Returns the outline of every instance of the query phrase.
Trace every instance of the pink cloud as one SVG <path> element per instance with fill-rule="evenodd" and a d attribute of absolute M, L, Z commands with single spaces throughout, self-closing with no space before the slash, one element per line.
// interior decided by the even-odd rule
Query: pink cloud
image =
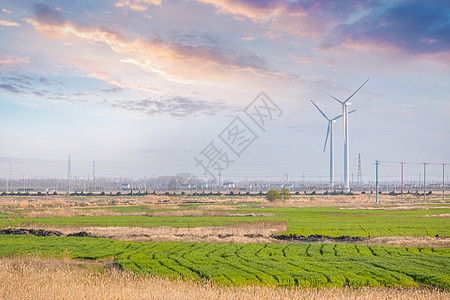
<path fill-rule="evenodd" d="M 148 6 L 153 5 L 157 5 L 157 6 L 161 5 L 162 1 L 163 0 L 120 0 L 116 3 L 115 7 L 125 7 L 135 11 L 143 11 L 147 10 Z"/>
<path fill-rule="evenodd" d="M 16 27 L 21 25 L 18 23 L 5 20 L 0 20 L 0 25 L 10 27 Z"/>
<path fill-rule="evenodd" d="M 355 6 L 352 1 L 326 1 L 294 2 L 271 0 L 252 1 L 250 0 L 197 0 L 197 1 L 215 6 L 219 13 L 248 18 L 254 22 L 266 25 L 268 30 L 267 35 L 270 38 L 278 38 L 287 35 L 285 34 L 299 37 L 311 37 L 318 39 L 330 28 L 336 26 L 346 19 L 357 10 L 362 10 L 361 6 Z"/>
<path fill-rule="evenodd" d="M 28 64 L 29 62 L 29 58 L 27 57 L 19 57 L 5 56 L 2 58 L 0 58 L 0 64 Z"/>
<path fill-rule="evenodd" d="M 256 56 L 245 53 L 240 53 L 235 50 L 202 46 L 191 46 L 168 42 L 158 39 L 139 39 L 129 40 L 119 32 L 113 31 L 105 27 L 96 27 L 77 24 L 65 19 L 60 12 L 52 10 L 49 6 L 38 6 L 35 18 L 26 20 L 37 30 L 45 33 L 50 37 L 67 39 L 74 43 L 74 39 L 91 43 L 107 45 L 112 51 L 120 56 L 120 62 L 126 64 L 134 66 L 145 71 L 155 73 L 168 80 L 182 83 L 197 84 L 210 83 L 218 81 L 225 82 L 232 82 L 239 78 L 278 78 L 286 75 L 281 73 L 268 70 L 264 65 L 264 61 Z"/>

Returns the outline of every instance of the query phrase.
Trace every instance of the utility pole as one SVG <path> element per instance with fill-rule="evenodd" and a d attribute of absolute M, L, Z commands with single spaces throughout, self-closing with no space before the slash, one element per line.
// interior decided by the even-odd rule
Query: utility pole
<path fill-rule="evenodd" d="M 404 186 L 404 162 L 399 163 L 401 164 L 401 192 L 402 202 L 404 198 L 403 190 Z"/>
<path fill-rule="evenodd" d="M 378 167 L 380 163 L 377 159 L 375 163 L 376 165 L 376 202 L 378 205 L 379 201 L 378 185 L 379 184 L 378 177 Z"/>
<path fill-rule="evenodd" d="M 427 163 L 423 163 L 424 167 L 424 201 L 426 201 L 426 167 Z"/>

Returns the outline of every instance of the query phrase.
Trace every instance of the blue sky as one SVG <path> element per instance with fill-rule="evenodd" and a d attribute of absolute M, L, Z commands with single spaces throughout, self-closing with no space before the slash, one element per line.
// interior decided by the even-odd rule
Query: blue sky
<path fill-rule="evenodd" d="M 67 154 L 72 156 L 72 172 L 74 176 L 86 176 L 91 173 L 92 158 L 97 159 L 97 176 L 137 176 L 168 175 L 183 171 L 203 175 L 194 159 L 213 140 L 234 160 L 223 172 L 222 178 L 265 177 L 280 178 L 287 173 L 293 179 L 303 177 L 326 181 L 328 176 L 328 149 L 322 153 L 327 123 L 309 101 L 314 100 L 328 115 L 340 115 L 340 106 L 320 90 L 345 99 L 369 77 L 369 81 L 352 99 L 354 112 L 350 117 L 350 169 L 356 178 L 358 153 L 362 156 L 364 180 L 373 180 L 374 161 L 450 163 L 450 5 L 445 1 L 305 1 L 182 0 L 52 1 L 35 2 L 25 1 L 0 1 L 0 150 L 0 177 L 9 177 L 9 165 L 13 164 L 13 176 L 64 177 L 67 173 Z M 268 122 L 265 131 L 254 129 L 258 137 L 239 157 L 233 157 L 228 147 L 220 143 L 218 136 L 238 115 L 255 127 L 242 111 L 261 91 L 265 92 L 284 113 Z M 336 181 L 342 177 L 342 121 L 335 125 Z M 397 164 L 386 164 L 383 170 L 386 181 L 400 169 Z M 411 178 L 416 178 L 421 165 L 410 165 Z M 430 166 L 430 172 L 438 181 L 440 171 Z"/>

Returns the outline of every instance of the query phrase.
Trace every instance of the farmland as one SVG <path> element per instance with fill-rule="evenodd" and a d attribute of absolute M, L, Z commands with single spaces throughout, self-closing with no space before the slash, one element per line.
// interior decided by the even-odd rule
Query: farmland
<path fill-rule="evenodd" d="M 450 213 L 450 205 L 442 204 L 424 204 L 413 206 L 397 206 L 393 205 L 376 207 L 369 206 L 357 207 L 339 207 L 335 206 L 314 207 L 314 201 L 308 201 L 306 207 L 285 206 L 281 207 L 271 206 L 263 202 L 231 202 L 224 205 L 213 205 L 207 202 L 202 204 L 200 200 L 197 204 L 176 203 L 172 205 L 161 205 L 161 209 L 156 204 L 138 205 L 122 205 L 118 204 L 89 207 L 73 207 L 61 204 L 61 206 L 50 208 L 33 204 L 25 209 L 18 209 L 14 207 L 0 207 L 0 227 L 15 227 L 32 225 L 43 226 L 114 227 L 132 227 L 151 228 L 165 226 L 177 228 L 186 228 L 228 226 L 246 223 L 250 224 L 260 222 L 286 223 L 286 229 L 278 234 L 293 234 L 304 235 L 319 234 L 333 236 L 391 237 L 396 236 L 420 237 L 427 236 L 450 236 L 450 229 L 448 217 L 440 217 Z M 61 215 L 53 215 L 56 210 Z"/>
<path fill-rule="evenodd" d="M 0 199 L 0 228 L 28 228 L 58 230 L 64 235 L 84 230 L 98 238 L 86 237 L 8 235 L 0 235 L 0 258 L 22 261 L 35 257 L 47 259 L 100 261 L 109 260 L 121 272 L 142 278 L 164 278 L 173 282 L 183 281 L 202 285 L 205 281 L 217 287 L 231 286 L 240 287 L 252 286 L 307 289 L 316 288 L 361 288 L 365 287 L 437 288 L 445 292 L 450 288 L 449 203 L 430 200 L 426 203 L 417 198 L 401 202 L 396 198 L 387 198 L 382 205 L 376 206 L 365 198 L 297 197 L 284 203 L 269 203 L 261 198 L 191 198 L 187 202 L 176 198 L 136 198 L 122 197 L 94 199 L 71 197 L 36 199 L 14 197 Z M 277 239 L 273 237 L 288 234 L 307 236 L 314 235 L 362 237 L 357 242 L 320 240 L 315 243 Z"/>
<path fill-rule="evenodd" d="M 422 299 L 448 299 L 449 293 L 442 290 L 422 288 L 397 288 L 375 287 L 354 288 L 349 287 L 311 288 L 288 288 L 263 286 L 233 286 L 215 285 L 208 282 L 198 282 L 178 280 L 170 280 L 165 278 L 149 276 L 141 276 L 111 267 L 109 260 L 96 261 L 44 258 L 0 258 L 0 299 L 165 299 L 280 299 Z"/>
<path fill-rule="evenodd" d="M 126 270 L 141 274 L 148 274 L 173 279 L 182 278 L 197 281 L 208 279 L 216 284 L 233 285 L 256 285 L 313 287 L 334 286 L 418 286 L 422 285 L 450 288 L 450 248 L 418 247 L 397 247 L 342 244 L 244 244 L 162 243 L 136 242 L 127 242 L 105 239 L 61 237 L 3 236 L 0 239 L 0 256 L 37 254 L 41 256 L 69 256 L 70 258 L 99 260 L 108 257 L 113 257 L 116 264 Z"/>

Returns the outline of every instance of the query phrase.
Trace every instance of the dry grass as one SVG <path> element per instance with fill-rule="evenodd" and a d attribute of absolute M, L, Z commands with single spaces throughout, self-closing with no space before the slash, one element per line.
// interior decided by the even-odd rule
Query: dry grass
<path fill-rule="evenodd" d="M 179 281 L 171 281 L 163 278 L 145 277 L 139 277 L 129 272 L 121 271 L 115 268 L 108 262 L 102 264 L 98 262 L 75 261 L 66 259 L 49 259 L 27 258 L 20 259 L 4 258 L 0 260 L 0 299 L 147 299 L 449 299 L 450 295 L 449 291 L 441 291 L 422 288 L 411 289 L 397 288 L 335 288 L 309 289 L 258 287 L 253 286 L 239 287 L 232 287 L 216 286 L 210 283 L 198 283 Z"/>
<path fill-rule="evenodd" d="M 412 237 L 394 236 L 392 237 L 374 237 L 367 240 L 363 242 L 358 242 L 359 244 L 374 245 L 380 245 L 400 247 L 435 247 L 450 248 L 450 238 L 421 237 Z"/>
<path fill-rule="evenodd" d="M 78 207 L 82 206 L 89 207 L 110 206 L 113 201 L 116 206 L 133 205 L 143 205 L 151 209 L 169 208 L 173 209 L 187 200 L 191 200 L 201 203 L 205 203 L 201 208 L 205 210 L 233 210 L 233 206 L 226 205 L 222 206 L 217 204 L 225 204 L 257 201 L 268 207 L 310 207 L 337 206 L 346 207 L 353 206 L 358 208 L 375 207 L 375 194 L 341 195 L 293 195 L 290 200 L 272 203 L 268 202 L 262 197 L 236 196 L 232 197 L 222 196 L 209 196 L 190 198 L 175 196 L 157 196 L 153 195 L 139 196 L 107 196 L 97 197 L 75 196 L 69 197 L 64 195 L 36 196 L 0 196 L 0 209 L 20 208 L 24 209 L 43 208 L 46 206 L 73 207 Z M 405 206 L 435 203 L 442 203 L 441 197 L 428 197 L 426 202 L 423 198 L 415 195 L 405 195 L 403 202 L 400 196 L 392 196 L 384 194 L 379 196 L 380 205 L 388 205 Z M 212 201 L 216 205 L 209 205 Z"/>
<path fill-rule="evenodd" d="M 439 214 L 437 215 L 429 215 L 423 216 L 421 217 L 430 218 L 450 218 L 450 214 Z"/>
<path fill-rule="evenodd" d="M 178 210 L 173 208 L 169 211 L 153 212 L 128 212 L 124 213 L 102 208 L 91 209 L 87 210 L 70 207 L 57 207 L 48 209 L 30 210 L 25 217 L 30 218 L 59 217 L 95 216 L 120 216 L 124 215 L 133 216 L 167 217 L 224 217 L 254 216 L 261 217 L 274 216 L 271 214 L 246 214 L 234 213 L 218 210 L 220 211 L 198 209 Z"/>
<path fill-rule="evenodd" d="M 449 208 L 450 206 L 430 206 L 410 205 L 398 205 L 400 206 L 395 206 L 379 207 L 375 206 L 361 207 L 345 207 L 339 208 L 345 210 L 345 209 L 354 210 L 377 210 L 396 211 L 400 211 L 419 210 L 440 209 L 445 208 Z M 450 214 L 443 214 L 441 215 L 436 215 L 439 216 L 450 216 Z"/>
<path fill-rule="evenodd" d="M 213 227 L 176 228 L 166 226 L 149 228 L 135 227 L 92 227 L 70 226 L 51 226 L 42 224 L 40 225 L 20 226 L 20 228 L 35 229 L 54 230 L 59 231 L 66 235 L 75 232 L 85 231 L 97 236 L 105 237 L 117 240 L 128 241 L 167 242 L 192 242 L 215 243 L 275 243 L 279 244 L 288 243 L 297 243 L 294 241 L 284 241 L 271 238 L 269 235 L 287 231 L 286 222 L 264 221 L 252 223 L 242 223 L 231 226 Z M 402 247 L 435 247 L 450 248 L 450 239 L 445 237 L 415 237 L 393 236 L 391 237 L 373 237 L 367 240 L 352 243 L 370 245 L 378 245 Z"/>
<path fill-rule="evenodd" d="M 157 217 L 191 217 L 204 216 L 208 217 L 229 216 L 244 216 L 234 211 L 241 206 L 229 205 L 238 202 L 261 201 L 260 207 L 324 207 L 335 206 L 344 209 L 367 209 L 404 210 L 442 208 L 442 206 L 424 206 L 423 198 L 412 196 L 407 197 L 402 201 L 400 196 L 380 195 L 380 206 L 374 205 L 374 194 L 359 195 L 296 195 L 287 201 L 272 203 L 267 202 L 261 197 L 227 197 L 207 196 L 187 199 L 205 203 L 193 209 L 181 209 L 182 199 L 178 197 L 158 196 L 149 195 L 136 197 L 132 196 L 114 197 L 109 196 L 99 197 L 69 197 L 62 195 L 41 197 L 7 196 L 0 197 L 0 211 L 6 211 L 16 209 L 26 209 L 25 218 L 34 217 L 114 216 L 127 215 L 141 215 Z M 120 240 L 139 241 L 169 241 L 192 242 L 247 243 L 284 243 L 268 238 L 271 234 L 287 231 L 286 224 L 282 222 L 257 222 L 252 224 L 240 224 L 236 226 L 189 228 L 171 228 L 167 227 L 149 228 L 99 227 L 59 227 L 28 224 L 27 228 L 60 230 L 65 234 L 82 231 L 87 231 L 94 234 Z M 450 239 L 395 237 L 385 238 L 374 238 L 362 243 L 398 246 L 427 246 L 450 247 Z M 170 209 L 166 211 L 156 212 L 142 211 L 125 213 L 111 210 L 105 207 L 141 205 L 148 209 Z M 448 214 L 423 216 L 437 218 L 449 218 Z M 270 216 L 270 214 L 253 214 L 253 216 Z M 97 209 L 79 209 L 82 206 Z M 254 234 L 258 238 L 245 236 Z"/>
<path fill-rule="evenodd" d="M 232 226 L 214 227 L 175 228 L 166 226 L 150 228 L 134 227 L 81 227 L 34 225 L 36 226 L 21 226 L 21 228 L 36 229 L 55 230 L 60 231 L 66 234 L 82 231 L 90 232 L 94 235 L 107 237 L 118 240 L 129 241 L 148 241 L 159 242 L 164 241 L 187 242 L 231 243 L 282 243 L 282 241 L 273 240 L 269 238 L 270 235 L 279 232 L 287 231 L 286 222 L 262 221 L 261 222 L 236 224 Z M 244 236 L 250 234 L 263 236 L 255 237 Z"/>

